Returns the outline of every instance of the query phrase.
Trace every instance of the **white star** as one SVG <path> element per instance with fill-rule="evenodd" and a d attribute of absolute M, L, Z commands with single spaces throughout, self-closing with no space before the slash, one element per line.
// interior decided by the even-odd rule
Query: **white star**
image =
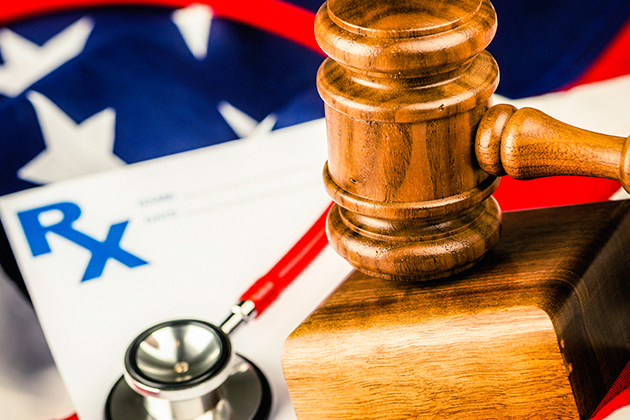
<path fill-rule="evenodd" d="M 107 108 L 88 118 L 78 125 L 51 101 L 43 95 L 34 91 L 29 91 L 26 96 L 35 109 L 47 148 L 18 171 L 17 176 L 24 180 L 39 184 L 44 184 L 71 178 L 121 166 L 126 163 L 113 154 L 115 119 L 115 112 L 113 108 Z"/>
<path fill-rule="evenodd" d="M 218 109 L 221 115 L 232 129 L 240 138 L 253 137 L 271 132 L 277 120 L 274 114 L 269 114 L 266 118 L 259 122 L 242 111 L 225 101 L 221 101 L 218 105 Z"/>
<path fill-rule="evenodd" d="M 209 6 L 200 4 L 193 3 L 187 7 L 174 11 L 172 15 L 172 20 L 179 30 L 184 40 L 192 54 L 199 60 L 203 60 L 207 54 L 208 42 L 213 12 Z"/>
<path fill-rule="evenodd" d="M 82 51 L 94 25 L 90 19 L 82 18 L 40 46 L 28 40 L 6 28 L 0 29 L 0 50 L 5 63 L 0 68 L 0 93 L 10 97 L 15 97 L 39 80 L 77 55 Z"/>

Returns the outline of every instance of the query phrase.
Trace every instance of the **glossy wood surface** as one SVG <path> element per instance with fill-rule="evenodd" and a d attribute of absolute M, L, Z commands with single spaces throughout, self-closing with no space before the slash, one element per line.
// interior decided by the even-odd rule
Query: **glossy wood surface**
<path fill-rule="evenodd" d="M 334 249 L 360 270 L 371 275 L 404 281 L 442 277 L 468 268 L 493 246 L 499 235 L 500 212 L 495 202 L 487 199 L 497 186 L 496 179 L 483 171 L 476 164 L 472 146 L 477 125 L 489 106 L 491 96 L 499 82 L 495 60 L 483 50 L 496 32 L 496 16 L 488 0 L 459 0 L 428 2 L 405 0 L 401 2 L 334 0 L 323 5 L 316 17 L 316 35 L 321 47 L 330 55 L 318 72 L 318 89 L 325 103 L 329 158 L 324 173 L 326 189 L 336 203 L 328 222 L 329 239 Z"/>
<path fill-rule="evenodd" d="M 283 368 L 296 414 L 300 420 L 329 418 L 342 419 L 406 419 L 410 418 L 499 419 L 587 419 L 630 359 L 630 252 L 630 202 L 612 202 L 505 214 L 503 238 L 474 269 L 440 281 L 411 284 L 391 282 L 355 272 L 288 338 L 283 350 Z"/>
<path fill-rule="evenodd" d="M 315 24 L 315 34 L 319 45 L 331 58 L 345 68 L 351 68 L 357 73 L 400 78 L 426 76 L 446 73 L 458 68 L 485 49 L 496 32 L 496 16 L 492 5 L 486 0 L 457 0 L 422 2 L 411 0 L 388 1 L 376 0 L 333 0 L 325 3 L 317 14 Z"/>

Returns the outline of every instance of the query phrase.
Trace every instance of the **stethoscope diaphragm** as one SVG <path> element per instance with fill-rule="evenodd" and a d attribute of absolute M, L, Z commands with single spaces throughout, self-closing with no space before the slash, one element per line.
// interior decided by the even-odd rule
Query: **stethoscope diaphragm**
<path fill-rule="evenodd" d="M 152 327 L 140 334 L 130 345 L 125 356 L 125 373 L 113 387 L 106 402 L 105 413 L 106 420 L 263 420 L 268 418 L 271 408 L 271 392 L 269 384 L 262 372 L 250 361 L 234 353 L 227 334 L 212 324 L 196 320 L 177 320 L 162 323 Z"/>

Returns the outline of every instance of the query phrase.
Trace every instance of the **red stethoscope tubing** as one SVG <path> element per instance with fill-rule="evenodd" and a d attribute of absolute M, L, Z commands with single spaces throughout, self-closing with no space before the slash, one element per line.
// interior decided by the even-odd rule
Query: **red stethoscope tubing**
<path fill-rule="evenodd" d="M 304 235 L 269 272 L 257 280 L 240 298 L 241 301 L 249 300 L 254 302 L 256 310 L 258 316 L 263 313 L 285 288 L 304 270 L 328 243 L 325 230 L 326 221 L 327 215 L 332 205 L 331 203 L 324 212 L 313 225 Z"/>

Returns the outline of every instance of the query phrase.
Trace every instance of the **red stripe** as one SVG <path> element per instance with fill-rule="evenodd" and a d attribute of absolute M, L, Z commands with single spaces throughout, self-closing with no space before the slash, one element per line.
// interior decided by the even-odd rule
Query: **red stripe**
<path fill-rule="evenodd" d="M 596 413 L 590 420 L 601 420 L 606 419 L 610 415 L 621 408 L 626 407 L 630 405 L 630 388 L 626 388 L 620 392 L 600 409 Z"/>
<path fill-rule="evenodd" d="M 504 211 L 556 206 L 586 203 L 606 200 L 620 188 L 620 183 L 616 181 L 592 178 L 567 176 L 537 179 L 525 181 L 520 181 L 506 176 L 501 179 L 499 187 L 493 195 L 497 200 Z"/>
<path fill-rule="evenodd" d="M 184 0 L 40 0 L 4 2 L 0 10 L 0 25 L 20 19 L 36 16 L 47 13 L 79 8 L 118 5 L 134 5 L 157 6 L 179 8 L 187 6 L 193 3 L 199 3 L 208 5 L 212 8 L 215 15 L 241 22 L 283 37 L 323 54 L 315 40 L 313 29 L 314 19 L 314 13 L 294 5 L 277 0 L 200 0 L 196 1 Z"/>
<path fill-rule="evenodd" d="M 620 408 L 630 405 L 630 363 L 628 363 L 603 400 L 599 405 L 592 416 L 590 420 L 602 420 Z"/>

